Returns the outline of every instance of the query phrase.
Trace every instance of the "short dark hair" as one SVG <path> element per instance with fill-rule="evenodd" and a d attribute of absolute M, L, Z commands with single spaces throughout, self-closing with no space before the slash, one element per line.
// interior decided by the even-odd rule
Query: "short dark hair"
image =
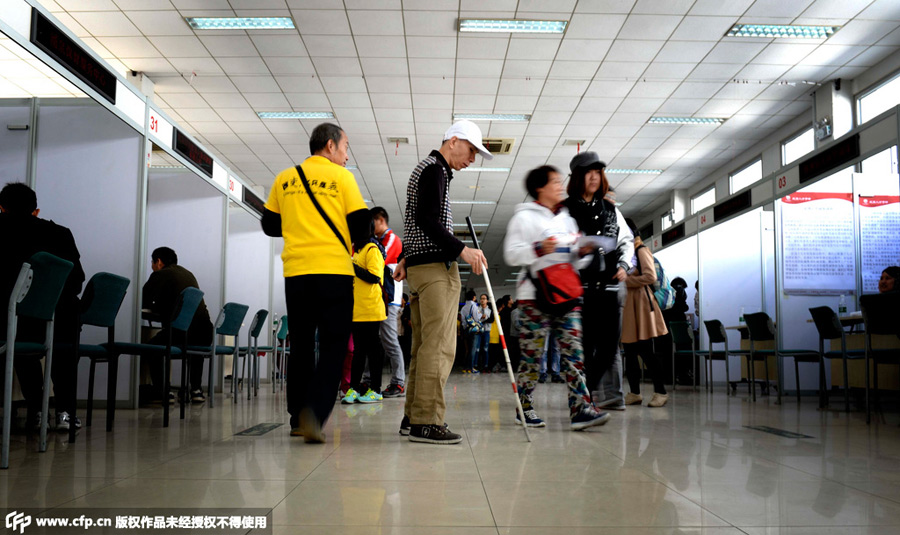
<path fill-rule="evenodd" d="M 594 167 L 576 167 L 572 172 L 570 180 L 566 190 L 569 197 L 580 198 L 584 195 L 585 189 L 586 175 L 589 170 L 596 169 L 601 172 L 601 182 L 599 190 L 595 193 L 595 197 L 599 196 L 600 198 L 604 197 L 611 188 L 605 175 L 602 171 L 602 167 L 592 166 Z"/>
<path fill-rule="evenodd" d="M 313 156 L 327 147 L 327 143 L 330 139 L 338 146 L 344 132 L 340 127 L 332 123 L 322 123 L 314 129 L 310 137 L 309 144 L 310 152 Z"/>
<path fill-rule="evenodd" d="M 161 261 L 165 266 L 177 265 L 178 260 L 177 255 L 174 250 L 168 247 L 159 247 L 152 252 L 151 256 L 152 262 Z"/>
<path fill-rule="evenodd" d="M 14 214 L 32 214 L 37 208 L 37 200 L 35 192 L 25 184 L 20 182 L 6 184 L 0 192 L 0 205 L 4 210 Z"/>
<path fill-rule="evenodd" d="M 640 233 L 634 221 L 630 218 L 625 218 L 625 221 L 632 233 L 635 238 L 641 238 Z"/>
<path fill-rule="evenodd" d="M 558 171 L 555 167 L 548 165 L 544 165 L 529 171 L 526 177 L 525 183 L 528 193 L 532 198 L 537 199 L 538 195 L 537 190 L 547 185 L 549 181 L 550 173 L 558 173 Z"/>
<path fill-rule="evenodd" d="M 469 301 L 473 299 L 477 295 L 475 291 L 473 290 L 468 290 L 465 295 L 466 299 L 466 301 Z"/>
<path fill-rule="evenodd" d="M 480 300 L 480 297 L 487 297 L 489 296 L 485 293 L 482 293 L 479 297 Z"/>
<path fill-rule="evenodd" d="M 900 283 L 900 267 L 896 266 L 889 266 L 882 271 Z"/>
<path fill-rule="evenodd" d="M 370 213 L 373 219 L 381 217 L 385 220 L 385 223 L 389 223 L 389 218 L 388 214 L 384 208 L 380 206 L 377 206 L 370 209 Z"/>

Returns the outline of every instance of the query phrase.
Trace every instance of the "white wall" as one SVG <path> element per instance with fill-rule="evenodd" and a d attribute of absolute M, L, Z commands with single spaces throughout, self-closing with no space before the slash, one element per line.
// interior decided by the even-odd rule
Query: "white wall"
<path fill-rule="evenodd" d="M 7 126 L 14 125 L 31 125 L 31 107 L 28 100 L 18 99 L 0 100 L 0 187 L 6 184 L 16 182 L 28 183 L 27 168 L 32 133 L 28 130 L 8 130 Z"/>
<path fill-rule="evenodd" d="M 87 279 L 99 271 L 111 272 L 132 280 L 117 319 L 116 336 L 119 341 L 131 341 L 134 324 L 135 298 L 139 299 L 141 282 L 135 280 L 138 219 L 139 171 L 141 163 L 142 136 L 108 111 L 88 99 L 75 101 L 69 98 L 60 105 L 60 101 L 43 101 L 39 108 L 36 153 L 36 191 L 42 218 L 50 219 L 71 229 L 77 244 Z M 117 390 L 117 399 L 129 399 L 130 357 L 121 357 L 119 364 Z M 95 382 L 95 399 L 106 399 L 106 366 L 98 366 Z M 89 362 L 84 358 L 79 367 L 79 399 L 86 399 Z M 87 327 L 82 336 L 83 343 L 98 343 L 106 340 L 106 331 Z"/>

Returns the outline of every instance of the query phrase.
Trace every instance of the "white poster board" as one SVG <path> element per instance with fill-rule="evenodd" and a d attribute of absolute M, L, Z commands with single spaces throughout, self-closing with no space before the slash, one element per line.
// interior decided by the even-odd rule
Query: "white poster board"
<path fill-rule="evenodd" d="M 818 295 L 848 293 L 855 291 L 855 251 L 852 194 L 831 192 L 797 192 L 781 198 L 782 237 L 782 252 L 784 260 L 784 293 L 789 294 L 814 294 Z"/>
<path fill-rule="evenodd" d="M 900 196 L 894 195 L 859 196 L 862 263 L 863 293 L 877 293 L 879 280 L 882 272 L 886 267 L 900 265 Z"/>

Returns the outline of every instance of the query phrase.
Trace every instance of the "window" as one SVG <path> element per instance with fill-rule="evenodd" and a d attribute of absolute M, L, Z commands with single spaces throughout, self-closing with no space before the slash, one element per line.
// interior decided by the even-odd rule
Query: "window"
<path fill-rule="evenodd" d="M 757 159 L 743 168 L 730 175 L 730 194 L 737 192 L 758 181 L 762 178 L 762 163 L 761 159 Z"/>
<path fill-rule="evenodd" d="M 858 99 L 858 110 L 859 124 L 864 123 L 900 103 L 900 73 L 892 78 L 869 91 L 863 94 Z"/>
<path fill-rule="evenodd" d="M 660 221 L 661 231 L 667 230 L 674 223 L 673 218 L 670 212 L 666 212 L 660 216 Z"/>
<path fill-rule="evenodd" d="M 815 149 L 814 129 L 810 128 L 782 143 L 782 165 L 786 165 L 800 158 Z"/>
<path fill-rule="evenodd" d="M 713 187 L 704 192 L 697 195 L 691 198 L 691 214 L 695 214 L 704 209 L 715 204 L 716 198 L 716 194 L 715 187 Z"/>
<path fill-rule="evenodd" d="M 871 173 L 888 175 L 889 174 L 898 174 L 898 158 L 897 147 L 896 145 L 861 161 L 861 169 L 862 173 Z"/>
<path fill-rule="evenodd" d="M 653 234 L 653 226 L 652 221 L 643 227 L 637 230 L 639 234 L 642 239 L 649 239 Z"/>

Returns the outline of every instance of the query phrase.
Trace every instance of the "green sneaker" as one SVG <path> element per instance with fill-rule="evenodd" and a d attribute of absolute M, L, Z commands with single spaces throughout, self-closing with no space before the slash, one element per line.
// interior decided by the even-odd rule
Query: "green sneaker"
<path fill-rule="evenodd" d="M 373 391 L 374 390 L 370 389 L 364 394 L 366 395 L 358 396 L 357 401 L 359 403 L 381 403 L 383 399 L 382 395 Z"/>
<path fill-rule="evenodd" d="M 355 390 L 351 388 L 347 392 L 345 396 L 341 400 L 341 404 L 351 404 L 359 402 L 360 398 L 359 394 Z"/>

